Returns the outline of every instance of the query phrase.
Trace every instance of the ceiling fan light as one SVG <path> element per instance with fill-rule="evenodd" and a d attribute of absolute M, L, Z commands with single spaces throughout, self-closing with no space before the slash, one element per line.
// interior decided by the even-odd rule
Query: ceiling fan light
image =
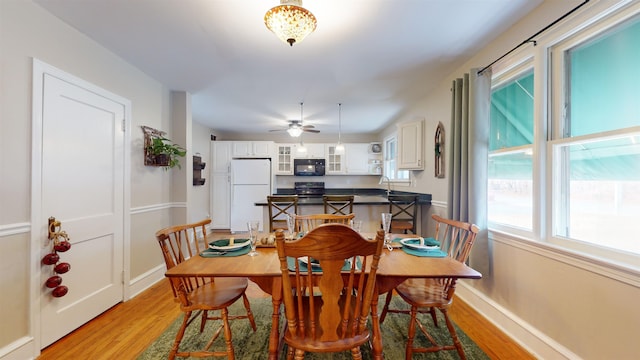
<path fill-rule="evenodd" d="M 287 131 L 291 137 L 298 137 L 302 134 L 303 130 L 299 127 L 292 127 L 287 130 Z"/>
<path fill-rule="evenodd" d="M 299 43 L 308 35 L 316 29 L 317 21 L 314 15 L 306 9 L 302 7 L 302 0 L 281 0 L 279 5 L 268 10 L 264 17 L 264 21 L 267 28 L 283 41 L 293 46 L 294 43 Z"/>

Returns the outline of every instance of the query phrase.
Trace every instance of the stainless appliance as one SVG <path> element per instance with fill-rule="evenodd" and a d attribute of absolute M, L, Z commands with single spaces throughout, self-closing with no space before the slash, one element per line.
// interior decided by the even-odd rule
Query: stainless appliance
<path fill-rule="evenodd" d="M 324 182 L 295 182 L 295 194 L 301 197 L 321 197 L 324 193 L 325 189 Z"/>
<path fill-rule="evenodd" d="M 230 223 L 230 229 L 232 233 L 248 231 L 246 223 L 250 220 L 261 220 L 260 231 L 262 231 L 263 207 L 254 205 L 256 202 L 265 201 L 272 192 L 271 185 L 271 161 L 268 159 L 235 159 L 231 161 L 231 181 L 232 189 Z"/>
<path fill-rule="evenodd" d="M 325 176 L 325 159 L 294 159 L 294 176 Z"/>

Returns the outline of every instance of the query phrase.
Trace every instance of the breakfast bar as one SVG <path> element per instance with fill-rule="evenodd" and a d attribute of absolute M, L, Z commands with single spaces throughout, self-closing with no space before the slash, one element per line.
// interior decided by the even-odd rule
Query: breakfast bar
<path fill-rule="evenodd" d="M 363 221 L 363 231 L 370 232 L 374 232 L 380 227 L 380 214 L 389 211 L 389 201 L 385 190 L 379 189 L 326 189 L 322 185 L 321 192 L 301 194 L 299 188 L 297 193 L 291 189 L 278 189 L 277 195 L 290 195 L 294 194 L 299 196 L 298 204 L 299 208 L 299 215 L 315 214 L 324 212 L 322 195 L 354 195 L 353 211 L 357 219 Z M 431 205 L 431 194 L 425 194 L 393 191 L 392 194 L 413 194 L 418 196 L 418 218 L 420 218 L 420 213 L 424 213 L 424 207 Z M 269 215 L 267 198 L 254 204 L 263 207 L 263 224 L 269 224 Z M 420 223 L 418 222 L 417 232 L 420 233 L 421 227 Z"/>

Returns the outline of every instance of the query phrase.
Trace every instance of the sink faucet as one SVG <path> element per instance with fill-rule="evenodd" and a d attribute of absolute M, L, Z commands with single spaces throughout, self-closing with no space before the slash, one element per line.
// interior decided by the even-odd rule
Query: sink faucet
<path fill-rule="evenodd" d="M 383 184 L 385 181 L 387 184 L 387 188 L 386 193 L 387 191 L 387 198 L 390 194 L 390 179 L 386 176 L 383 175 L 380 179 L 379 182 L 379 184 Z"/>

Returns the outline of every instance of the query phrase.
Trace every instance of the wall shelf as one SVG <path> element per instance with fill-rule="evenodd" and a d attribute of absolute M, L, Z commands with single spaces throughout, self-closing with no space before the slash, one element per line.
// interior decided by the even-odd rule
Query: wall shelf
<path fill-rule="evenodd" d="M 206 165 L 206 163 L 202 162 L 202 160 L 201 156 L 193 156 L 193 185 L 196 186 L 200 186 L 205 184 L 206 179 L 202 177 L 202 170 L 204 170 Z"/>

